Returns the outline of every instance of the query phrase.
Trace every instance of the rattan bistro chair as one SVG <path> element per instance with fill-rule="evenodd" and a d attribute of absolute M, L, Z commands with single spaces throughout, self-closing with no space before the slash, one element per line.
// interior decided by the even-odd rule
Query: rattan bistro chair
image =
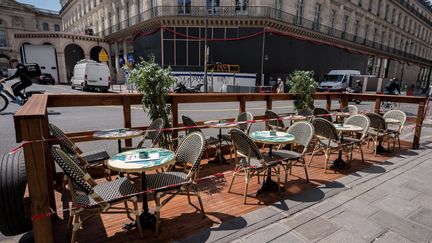
<path fill-rule="evenodd" d="M 369 148 L 369 143 L 371 139 L 374 145 L 374 155 L 376 155 L 378 146 L 380 140 L 384 142 L 388 134 L 386 130 L 387 130 L 385 120 L 381 115 L 374 113 L 366 113 L 365 115 L 369 118 L 370 122 L 370 128 L 369 128 L 367 137 L 368 141 L 368 146 Z"/>
<path fill-rule="evenodd" d="M 348 141 L 344 140 L 345 141 L 340 141 L 337 130 L 333 124 L 327 120 L 322 118 L 315 118 L 312 122 L 314 127 L 316 140 L 316 144 L 313 151 L 308 165 L 309 167 L 316 152 L 323 150 L 326 158 L 325 163 L 325 173 L 327 173 L 328 162 L 330 158 L 331 153 L 335 151 L 347 152 L 351 149 L 351 145 Z"/>
<path fill-rule="evenodd" d="M 165 123 L 163 119 L 162 118 L 158 118 L 151 123 L 144 134 L 141 140 L 138 144 L 137 147 L 128 147 L 122 148 L 122 151 L 125 151 L 133 149 L 142 148 L 146 140 L 150 140 L 151 142 L 150 146 L 148 147 L 152 148 L 158 145 L 159 141 L 162 136 L 163 132 L 163 128 L 165 127 Z"/>
<path fill-rule="evenodd" d="M 143 237 L 142 229 L 140 224 L 136 193 L 139 192 L 126 177 L 121 177 L 115 180 L 101 184 L 97 184 L 86 171 L 81 168 L 76 162 L 74 157 L 71 157 L 68 153 L 57 147 L 53 147 L 51 152 L 55 162 L 63 169 L 68 181 L 68 185 L 72 199 L 72 203 L 68 225 L 69 233 L 71 230 L 71 242 L 76 242 L 76 233 L 82 226 L 83 222 L 93 216 L 105 213 L 125 213 L 127 217 L 137 222 L 138 230 L 141 237 Z M 123 202 L 124 207 L 115 207 L 111 205 Z M 133 209 L 129 208 L 128 202 L 133 203 Z M 135 216 L 135 218 L 131 218 L 131 214 Z"/>
<path fill-rule="evenodd" d="M 274 130 L 281 131 L 285 132 L 287 129 L 284 124 L 284 123 L 279 115 L 271 110 L 266 110 L 265 113 L 266 119 L 275 119 L 273 120 L 267 121 L 267 126 L 268 124 L 269 128 Z"/>
<path fill-rule="evenodd" d="M 393 148 L 394 150 L 396 140 L 398 141 L 398 145 L 399 149 L 401 149 L 400 140 L 400 135 L 401 133 L 407 118 L 406 113 L 400 110 L 391 110 L 387 112 L 383 115 L 384 120 L 385 119 L 389 118 L 397 120 L 400 122 L 396 125 L 396 128 L 394 128 L 395 125 L 393 125 L 389 124 L 387 127 L 388 137 L 392 139 L 393 139 Z"/>
<path fill-rule="evenodd" d="M 352 149 L 350 155 L 350 160 L 351 162 L 352 155 L 352 151 L 356 149 L 360 150 L 362 162 L 364 163 L 364 158 L 362 146 L 368 134 L 368 132 L 370 125 L 370 121 L 368 117 L 364 115 L 354 115 L 349 117 L 345 120 L 344 124 L 358 126 L 362 128 L 362 131 L 360 132 L 360 136 L 359 138 L 355 137 L 349 137 L 345 136 L 343 140 L 350 142 L 352 145 Z"/>
<path fill-rule="evenodd" d="M 192 164 L 190 171 L 188 173 L 171 171 L 153 174 L 148 174 L 146 177 L 148 189 L 154 189 L 154 195 L 156 206 L 155 212 L 156 218 L 156 223 L 155 234 L 159 234 L 160 209 L 174 197 L 178 194 L 183 194 L 187 195 L 189 204 L 191 204 L 190 195 L 190 191 L 197 197 L 200 205 L 201 213 L 205 216 L 204 209 L 198 187 L 194 179 L 198 172 L 205 142 L 202 133 L 198 132 L 194 132 L 188 134 L 181 142 L 178 147 L 176 153 L 176 162 L 185 165 L 188 163 Z M 166 195 L 170 195 L 167 197 L 161 203 L 161 200 Z"/>
<path fill-rule="evenodd" d="M 273 152 L 273 156 L 277 158 L 283 159 L 281 164 L 285 171 L 285 183 L 287 182 L 288 170 L 291 174 L 291 169 L 293 165 L 298 162 L 302 163 L 304 169 L 307 182 L 309 182 L 309 180 L 306 163 L 304 159 L 305 154 L 308 148 L 314 134 L 314 129 L 311 123 L 304 121 L 299 121 L 290 126 L 286 133 L 293 134 L 295 138 L 293 142 L 297 147 L 299 145 L 303 147 L 303 149 L 301 153 L 295 151 L 287 150 L 278 150 Z"/>
<path fill-rule="evenodd" d="M 341 111 L 342 112 L 347 112 L 351 115 L 357 115 L 358 113 L 358 108 L 356 106 L 352 105 L 348 105 L 348 106 L 342 108 Z"/>
<path fill-rule="evenodd" d="M 104 168 L 105 176 L 107 180 L 111 180 L 111 175 L 110 170 L 106 167 L 106 162 L 110 157 L 105 150 L 99 150 L 87 152 L 83 153 L 81 149 L 73 142 L 67 137 L 63 131 L 53 124 L 49 124 L 48 127 L 51 132 L 56 139 L 58 139 L 61 148 L 66 152 L 75 157 L 78 161 L 80 166 L 84 169 L 91 167 L 103 166 Z"/>
<path fill-rule="evenodd" d="M 243 175 L 245 179 L 244 198 L 243 204 L 246 204 L 246 200 L 249 182 L 251 177 L 257 176 L 259 182 L 259 177 L 263 177 L 267 176 L 267 171 L 269 167 L 272 171 L 272 175 L 277 177 L 277 182 L 279 186 L 280 182 L 280 161 L 274 158 L 261 154 L 258 148 L 254 142 L 244 132 L 237 128 L 233 128 L 230 132 L 232 138 L 232 142 L 234 146 L 236 164 L 236 168 L 234 170 L 228 192 L 231 192 L 232 186 L 236 176 Z"/>
<path fill-rule="evenodd" d="M 195 122 L 190 117 L 183 115 L 182 117 L 182 121 L 184 126 L 187 126 L 186 132 L 186 136 L 187 135 L 194 132 L 199 132 L 203 134 L 204 134 L 202 131 Z M 210 158 L 209 157 L 207 153 L 207 148 L 210 146 L 215 146 L 219 143 L 219 139 L 212 137 L 205 136 L 205 142 L 206 154 L 206 158 Z"/>
<path fill-rule="evenodd" d="M 330 112 L 327 110 L 323 108 L 317 107 L 315 109 L 314 107 L 312 114 L 313 112 L 313 115 L 319 118 L 325 119 L 326 120 L 330 122 L 331 124 L 333 121 L 332 116 L 330 116 Z"/>
<path fill-rule="evenodd" d="M 249 134 L 252 123 L 249 121 L 252 121 L 254 117 L 252 113 L 248 112 L 242 112 L 235 118 L 235 122 L 241 122 L 237 124 L 236 127 L 241 130 L 247 134 Z M 230 162 L 232 159 L 232 154 L 234 153 L 234 149 L 232 145 L 231 135 L 229 134 L 222 134 L 222 139 L 229 145 L 230 145 L 231 149 L 230 158 Z"/>

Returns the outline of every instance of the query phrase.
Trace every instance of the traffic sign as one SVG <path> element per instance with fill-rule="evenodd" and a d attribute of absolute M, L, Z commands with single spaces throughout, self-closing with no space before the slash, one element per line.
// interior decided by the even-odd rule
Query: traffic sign
<path fill-rule="evenodd" d="M 99 61 L 102 62 L 108 62 L 109 58 L 107 53 L 104 49 L 101 49 L 100 53 L 99 51 Z"/>

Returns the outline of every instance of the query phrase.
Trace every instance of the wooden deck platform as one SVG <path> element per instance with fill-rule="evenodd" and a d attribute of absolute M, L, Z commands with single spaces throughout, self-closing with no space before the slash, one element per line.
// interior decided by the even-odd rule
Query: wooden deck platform
<path fill-rule="evenodd" d="M 83 229 L 78 232 L 77 241 L 82 242 L 150 242 L 168 242 L 181 239 L 200 230 L 212 227 L 215 231 L 221 223 L 248 213 L 299 193 L 318 186 L 338 179 L 348 174 L 368 167 L 374 164 L 378 164 L 392 157 L 391 153 L 374 156 L 371 150 L 364 147 L 366 163 L 361 163 L 360 153 L 355 153 L 351 166 L 348 170 L 335 172 L 329 169 L 327 175 L 324 171 L 324 156 L 315 156 L 308 170 L 310 183 L 306 182 L 303 168 L 299 166 L 293 167 L 292 175 L 288 175 L 288 182 L 285 186 L 285 191 L 280 195 L 276 193 L 265 193 L 256 198 L 255 192 L 260 188 L 256 178 L 252 179 L 248 190 L 250 195 L 247 200 L 247 205 L 243 204 L 244 179 L 238 176 L 230 193 L 227 192 L 234 165 L 222 165 L 208 164 L 206 159 L 203 159 L 199 177 L 220 173 L 224 173 L 224 179 L 207 180 L 200 182 L 201 194 L 206 212 L 206 218 L 201 215 L 197 209 L 188 204 L 186 196 L 177 196 L 161 210 L 161 234 L 156 238 L 152 230 L 146 228 L 144 239 L 140 238 L 136 229 L 127 232 L 122 230 L 122 224 L 130 222 L 124 214 L 113 215 L 111 214 L 94 217 L 84 222 Z M 65 211 L 64 215 L 60 214 L 58 219 L 54 224 L 55 242 L 67 242 L 66 222 L 69 214 Z M 67 190 L 63 193 L 56 192 L 57 208 L 64 209 L 69 207 Z M 403 149 L 408 149 L 412 144 L 403 141 Z M 198 205 L 196 198 L 192 197 L 192 203 Z M 151 200 L 149 204 L 151 209 L 155 206 Z M 334 154 L 330 159 L 335 159 L 338 154 Z M 321 197 L 317 195 L 317 202 Z M 282 182 L 285 175 L 282 174 Z"/>

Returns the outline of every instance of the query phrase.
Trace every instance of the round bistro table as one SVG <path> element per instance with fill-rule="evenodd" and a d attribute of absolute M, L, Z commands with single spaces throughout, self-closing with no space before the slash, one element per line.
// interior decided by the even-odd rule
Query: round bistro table
<path fill-rule="evenodd" d="M 208 126 L 210 128 L 215 128 L 219 129 L 219 133 L 218 140 L 219 145 L 214 158 L 213 160 L 209 161 L 209 163 L 229 164 L 229 163 L 224 157 L 222 154 L 222 129 L 232 128 L 237 126 L 237 123 L 233 122 L 227 122 L 223 120 L 210 120 L 203 123 Z"/>
<path fill-rule="evenodd" d="M 272 157 L 272 147 L 275 145 L 285 145 L 293 142 L 295 138 L 294 135 L 284 132 L 277 132 L 273 136 L 270 131 L 255 131 L 250 134 L 250 136 L 254 142 L 261 143 L 269 145 L 269 157 Z M 257 195 L 265 191 L 271 191 L 278 190 L 279 185 L 271 179 L 271 167 L 267 171 L 267 178 L 263 182 L 261 189 L 258 190 Z"/>
<path fill-rule="evenodd" d="M 117 171 L 121 173 L 141 173 L 142 192 L 147 190 L 146 171 L 155 170 L 175 163 L 175 152 L 161 148 L 141 148 L 120 153 L 114 156 L 109 160 L 107 162 L 107 166 L 110 170 Z M 144 227 L 153 227 L 155 224 L 155 216 L 149 212 L 147 196 L 147 193 L 143 193 L 142 200 L 143 206 L 143 210 L 140 216 L 141 225 Z M 125 226 L 128 228 L 134 227 L 133 226 Z"/>
<path fill-rule="evenodd" d="M 334 124 L 335 127 L 337 131 L 341 134 L 340 136 L 340 140 L 341 144 L 343 140 L 343 136 L 345 132 L 359 132 L 363 130 L 363 128 L 359 126 L 346 124 Z M 342 152 L 343 151 L 339 150 L 338 158 L 332 162 L 335 167 L 342 167 L 346 168 L 347 162 L 342 159 Z"/>
<path fill-rule="evenodd" d="M 136 137 L 142 136 L 144 132 L 143 130 L 127 128 L 121 128 L 117 129 L 109 129 L 98 131 L 93 134 L 93 137 L 100 139 L 111 140 L 117 140 L 118 142 L 118 151 L 120 154 L 121 150 L 121 140 L 124 139 L 128 139 Z"/>

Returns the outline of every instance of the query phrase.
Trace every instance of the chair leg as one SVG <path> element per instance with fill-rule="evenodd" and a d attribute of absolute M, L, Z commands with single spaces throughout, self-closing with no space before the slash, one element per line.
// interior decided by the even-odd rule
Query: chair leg
<path fill-rule="evenodd" d="M 67 228 L 68 236 L 69 237 L 70 237 L 73 229 L 72 226 L 73 228 L 73 221 L 75 216 L 74 216 L 75 214 L 72 210 L 69 217 Z"/>
<path fill-rule="evenodd" d="M 327 167 L 330 156 L 329 153 L 329 149 L 326 149 L 325 152 L 325 158 L 326 158 L 325 163 L 325 167 L 324 170 L 325 168 L 325 173 L 327 173 Z"/>
<path fill-rule="evenodd" d="M 155 233 L 156 237 L 159 233 L 160 223 L 160 210 L 161 206 L 160 199 L 160 195 L 161 194 L 157 193 L 154 198 L 155 198 L 155 202 L 156 206 L 155 211 L 154 213 L 156 218 Z"/>
<path fill-rule="evenodd" d="M 399 150 L 401 150 L 401 148 L 400 137 L 398 133 L 397 137 Z"/>
<path fill-rule="evenodd" d="M 234 172 L 232 176 L 231 182 L 229 187 L 228 192 L 230 192 L 235 178 L 237 176 L 237 172 Z"/>
<path fill-rule="evenodd" d="M 205 216 L 205 211 L 203 205 L 202 199 L 201 199 L 199 190 L 196 184 L 193 185 L 193 186 L 195 194 L 197 196 L 200 206 L 202 215 L 203 215 L 204 218 Z"/>
<path fill-rule="evenodd" d="M 284 169 L 285 173 L 285 183 L 284 181 L 285 185 L 287 183 L 288 175 L 288 170 L 291 171 L 291 167 L 288 166 L 288 164 L 283 164 L 285 165 L 282 165 Z"/>
<path fill-rule="evenodd" d="M 245 182 L 244 195 L 244 199 L 243 203 L 246 204 L 246 200 L 248 188 L 249 180 L 249 173 L 245 173 Z"/>
<path fill-rule="evenodd" d="M 187 195 L 188 203 L 191 204 L 190 195 L 190 191 L 188 187 L 186 187 L 186 191 Z"/>
<path fill-rule="evenodd" d="M 302 158 L 300 162 L 301 162 L 304 168 L 305 172 L 305 174 L 307 182 L 309 182 L 308 171 L 307 170 L 306 161 L 305 163 L 304 158 Z"/>
<path fill-rule="evenodd" d="M 316 145 L 313 150 L 311 156 L 309 160 L 308 166 L 310 166 L 311 163 L 317 149 L 318 145 Z"/>
<path fill-rule="evenodd" d="M 280 182 L 280 165 L 278 165 L 276 169 L 277 174 L 277 178 L 278 192 L 281 193 Z"/>
<path fill-rule="evenodd" d="M 80 217 L 79 213 L 78 215 L 77 213 L 74 218 L 74 221 L 72 231 L 71 242 L 74 243 L 76 242 L 76 236 L 77 232 L 81 226 L 82 224 Z"/>
<path fill-rule="evenodd" d="M 140 214 L 138 208 L 137 198 L 136 197 L 132 199 L 133 205 L 133 212 L 135 215 L 135 220 L 137 224 L 138 231 L 141 238 L 145 237 L 144 236 L 141 223 L 140 220 Z"/>
<path fill-rule="evenodd" d="M 363 163 L 365 163 L 364 158 L 363 151 L 361 143 L 359 147 L 360 148 L 361 158 Z"/>
<path fill-rule="evenodd" d="M 124 201 L 124 205 L 126 212 L 127 217 L 132 220 L 131 216 L 130 215 L 130 211 L 128 206 L 127 201 Z"/>

